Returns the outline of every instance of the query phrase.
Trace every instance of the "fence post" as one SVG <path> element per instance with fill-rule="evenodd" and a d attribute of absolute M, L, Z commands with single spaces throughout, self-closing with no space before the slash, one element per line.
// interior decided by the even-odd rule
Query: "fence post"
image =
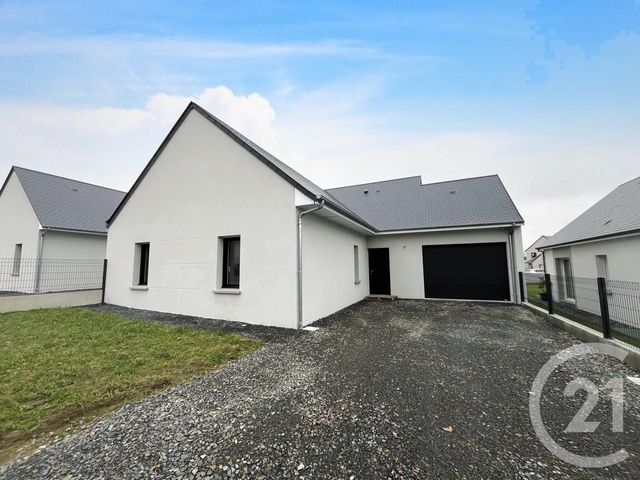
<path fill-rule="evenodd" d="M 554 313 L 553 308 L 553 302 L 552 285 L 551 278 L 550 274 L 545 274 L 546 291 L 547 297 L 548 307 L 548 311 L 549 315 Z"/>
<path fill-rule="evenodd" d="M 102 294 L 101 300 L 101 304 L 104 304 L 105 302 L 106 279 L 107 271 L 107 266 L 108 262 L 107 259 L 104 259 L 102 277 L 102 291 L 101 296 Z"/>
<path fill-rule="evenodd" d="M 524 275 L 522 271 L 519 271 L 520 292 L 520 298 L 521 302 L 525 302 L 526 300 L 525 301 Z"/>
<path fill-rule="evenodd" d="M 610 319 L 608 301 L 606 282 L 606 279 L 602 277 L 597 277 L 598 292 L 600 305 L 602 324 L 602 331 L 604 338 L 612 338 L 611 331 Z"/>

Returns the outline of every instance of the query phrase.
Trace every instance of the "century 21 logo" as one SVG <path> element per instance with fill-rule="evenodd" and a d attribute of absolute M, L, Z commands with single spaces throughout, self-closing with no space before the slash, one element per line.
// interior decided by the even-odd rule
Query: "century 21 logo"
<path fill-rule="evenodd" d="M 579 467 L 592 468 L 598 468 L 611 466 L 626 460 L 630 455 L 624 448 L 608 455 L 596 457 L 584 456 L 573 453 L 560 446 L 549 434 L 544 424 L 541 413 L 541 400 L 543 388 L 548 379 L 559 366 L 571 359 L 586 355 L 601 354 L 623 361 L 627 354 L 625 351 L 612 345 L 599 343 L 577 345 L 563 350 L 550 359 L 542 368 L 534 380 L 530 394 L 529 407 L 531 421 L 538 438 L 549 451 L 566 462 Z M 564 397 L 573 397 L 578 391 L 583 390 L 587 392 L 586 400 L 564 431 L 568 433 L 592 433 L 599 427 L 600 422 L 588 421 L 588 417 L 598 403 L 600 391 L 594 383 L 584 378 L 578 378 L 568 383 L 564 391 Z M 623 432 L 623 412 L 624 408 L 623 397 L 624 378 L 613 378 L 605 384 L 603 389 L 611 391 L 612 409 L 612 432 Z"/>

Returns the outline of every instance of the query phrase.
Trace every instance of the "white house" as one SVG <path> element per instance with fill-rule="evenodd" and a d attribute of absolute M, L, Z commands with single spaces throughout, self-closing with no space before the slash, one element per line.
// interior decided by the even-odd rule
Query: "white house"
<path fill-rule="evenodd" d="M 452 298 L 519 301 L 518 272 L 523 270 L 521 228 L 523 220 L 497 175 L 425 185 L 416 177 L 323 190 L 200 107 L 190 103 L 108 222 L 106 302 L 122 306 L 292 328 L 304 326 L 373 294 L 413 298 Z"/>
<path fill-rule="evenodd" d="M 549 236 L 542 235 L 531 245 L 524 251 L 525 267 L 528 270 L 539 270 L 544 271 L 544 258 L 542 252 L 539 248 L 549 237 Z"/>
<path fill-rule="evenodd" d="M 547 273 L 560 277 L 566 285 L 561 291 L 563 296 L 575 295 L 573 284 L 575 278 L 593 279 L 603 277 L 611 280 L 640 282 L 640 176 L 619 186 L 602 199 L 550 238 L 545 241 L 541 247 L 545 257 Z"/>
<path fill-rule="evenodd" d="M 10 171 L 0 191 L 0 290 L 15 290 L 14 286 L 18 286 L 18 291 L 46 290 L 45 285 L 35 285 L 40 281 L 45 282 L 53 277 L 47 274 L 47 266 L 51 266 L 53 261 L 70 260 L 104 260 L 106 252 L 106 221 L 126 194 L 123 192 L 61 177 L 14 166 Z M 36 278 L 35 264 L 39 265 L 40 280 Z M 82 278 L 79 270 L 76 280 L 80 282 Z"/>

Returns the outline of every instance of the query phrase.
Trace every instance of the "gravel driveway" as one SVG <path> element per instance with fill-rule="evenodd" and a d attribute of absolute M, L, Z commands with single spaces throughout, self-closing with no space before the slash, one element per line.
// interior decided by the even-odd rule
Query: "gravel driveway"
<path fill-rule="evenodd" d="M 265 348 L 223 369 L 125 407 L 87 429 L 47 447 L 30 458 L 10 465 L 0 476 L 7 478 L 326 478 L 363 479 L 390 478 L 640 478 L 640 387 L 626 381 L 624 433 L 611 433 L 611 404 L 604 393 L 589 419 L 603 422 L 593 435 L 561 433 L 587 396 L 583 392 L 568 400 L 561 395 L 568 380 L 581 375 L 601 385 L 613 376 L 637 374 L 613 360 L 595 356 L 567 362 L 552 379 L 542 409 L 550 433 L 564 446 L 582 454 L 603 455 L 626 446 L 632 456 L 617 466 L 596 470 L 573 467 L 552 456 L 536 438 L 527 412 L 530 386 L 541 365 L 560 350 L 578 342 L 523 307 L 510 305 L 415 301 L 363 302 L 317 323 L 320 331 L 299 333 L 248 327 L 244 333 L 268 339 Z M 196 319 L 115 309 L 119 313 L 148 317 L 153 320 L 206 326 L 207 322 Z"/>

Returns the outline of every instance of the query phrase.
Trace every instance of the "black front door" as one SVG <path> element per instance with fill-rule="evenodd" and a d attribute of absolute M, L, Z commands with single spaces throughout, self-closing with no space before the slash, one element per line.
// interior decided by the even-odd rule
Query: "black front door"
<path fill-rule="evenodd" d="M 368 250 L 369 260 L 369 272 L 370 294 L 375 295 L 390 295 L 390 281 L 389 258 L 389 248 L 372 248 Z"/>
<path fill-rule="evenodd" d="M 510 299 L 506 243 L 490 243 L 486 244 L 464 244 L 423 246 L 423 262 L 425 289 L 425 297 L 430 298 L 500 300 Z"/>

